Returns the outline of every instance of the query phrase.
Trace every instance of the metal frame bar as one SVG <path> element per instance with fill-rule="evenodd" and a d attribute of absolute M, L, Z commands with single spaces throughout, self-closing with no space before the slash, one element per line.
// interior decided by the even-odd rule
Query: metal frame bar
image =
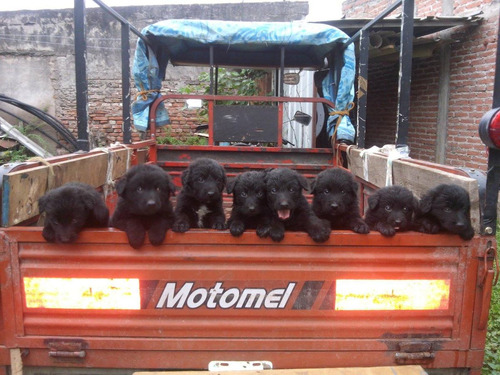
<path fill-rule="evenodd" d="M 413 50 L 414 0 L 403 0 L 402 22 L 401 29 L 400 62 L 399 69 L 398 92 L 397 130 L 395 143 L 398 145 L 406 145 L 408 141 L 410 97 Z"/>
<path fill-rule="evenodd" d="M 357 146 L 363 148 L 365 147 L 366 124 L 367 104 L 368 71 L 369 57 L 369 30 L 361 30 L 359 47 L 360 51 L 359 55 L 358 76 L 358 95 L 357 118 Z"/>
<path fill-rule="evenodd" d="M 492 235 L 496 235 L 497 219 L 497 214 L 498 194 L 500 187 L 500 150 L 493 148 L 489 148 L 487 176 L 485 198 L 481 226 L 481 234 Z M 493 91 L 493 97 L 492 108 L 496 108 L 500 107 L 500 70 L 499 66 L 500 60 L 500 45 L 497 44 L 495 73 L 495 77 Z M 497 31 L 497 41 L 500 36 L 500 27 Z"/>
<path fill-rule="evenodd" d="M 74 5 L 75 48 L 75 67 L 76 89 L 77 123 L 77 144 L 79 150 L 88 151 L 89 147 L 88 116 L 88 86 L 86 66 L 87 47 L 85 34 L 86 30 L 85 25 L 86 21 L 85 6 L 85 0 L 75 0 Z"/>

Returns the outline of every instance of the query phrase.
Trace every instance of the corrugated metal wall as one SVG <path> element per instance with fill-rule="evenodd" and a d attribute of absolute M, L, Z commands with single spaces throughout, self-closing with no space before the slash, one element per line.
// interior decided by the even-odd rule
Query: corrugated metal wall
<path fill-rule="evenodd" d="M 292 120 L 295 112 L 300 111 L 313 116 L 313 103 L 286 103 L 284 107 L 283 124 L 283 138 L 294 144 L 296 146 L 287 145 L 284 147 L 292 147 L 307 148 L 312 147 L 313 127 L 313 120 L 309 125 L 305 126 L 297 122 Z M 314 97 L 314 72 L 310 71 L 302 71 L 300 74 L 300 81 L 298 85 L 284 85 L 284 92 L 285 96 L 305 98 L 306 97 Z M 298 72 L 298 70 L 290 70 L 286 72 Z"/>

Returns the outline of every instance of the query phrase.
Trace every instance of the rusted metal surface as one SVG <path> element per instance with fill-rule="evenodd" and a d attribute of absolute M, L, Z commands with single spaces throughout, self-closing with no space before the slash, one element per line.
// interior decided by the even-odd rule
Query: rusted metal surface
<path fill-rule="evenodd" d="M 471 351 L 471 338 L 484 341 L 485 331 L 478 328 L 481 304 L 480 272 L 488 244 L 478 236 L 468 243 L 453 235 L 429 235 L 409 232 L 386 238 L 377 233 L 361 235 L 346 231 L 335 231 L 326 244 L 315 244 L 305 233 L 287 232 L 284 241 L 279 243 L 257 237 L 254 231 L 247 231 L 239 238 L 232 237 L 227 231 L 193 230 L 183 234 L 169 232 L 162 247 L 153 247 L 147 244 L 138 251 L 128 245 L 125 233 L 113 229 L 85 230 L 76 243 L 69 245 L 45 243 L 41 235 L 41 228 L 13 227 L 2 230 L 1 265 L 2 315 L 15 317 L 5 321 L 4 339 L 7 348 L 29 348 L 29 353 L 23 360 L 25 365 L 48 366 L 79 366 L 133 368 L 206 368 L 209 360 L 271 360 L 276 368 L 313 367 L 367 366 L 421 363 L 425 367 L 481 367 L 483 351 L 480 347 Z M 141 308 L 137 310 L 76 310 L 26 307 L 23 281 L 25 277 L 62 278 L 139 278 L 141 287 Z M 408 311 L 340 311 L 335 309 L 335 282 L 340 279 L 443 279 L 450 280 L 449 304 L 447 309 Z M 272 295 L 260 306 L 242 303 L 241 309 L 223 293 L 210 304 L 208 297 L 203 303 L 190 296 L 197 290 L 218 289 L 226 291 L 231 290 L 261 289 Z M 184 302 L 161 297 L 169 291 L 176 294 L 188 283 L 193 283 Z M 401 349 L 415 341 L 421 341 L 431 346 L 431 350 L 411 351 Z M 75 349 L 69 338 L 85 344 Z M 421 353 L 432 353 L 431 358 Z"/>

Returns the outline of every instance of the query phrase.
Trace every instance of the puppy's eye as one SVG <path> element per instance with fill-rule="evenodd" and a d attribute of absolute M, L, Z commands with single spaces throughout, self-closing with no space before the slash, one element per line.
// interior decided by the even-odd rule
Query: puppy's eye
<path fill-rule="evenodd" d="M 138 186 L 136 190 L 138 191 L 136 192 L 141 192 L 142 191 L 142 187 L 140 186 L 139 187 Z"/>
<path fill-rule="evenodd" d="M 277 190 L 276 188 L 272 188 L 271 191 L 272 194 L 274 194 L 278 191 Z"/>
<path fill-rule="evenodd" d="M 262 191 L 258 191 L 260 192 L 256 192 L 258 193 L 256 194 L 258 198 L 264 197 L 262 196 L 264 195 Z"/>
<path fill-rule="evenodd" d="M 341 194 L 344 195 L 346 194 L 345 190 L 341 190 Z"/>
<path fill-rule="evenodd" d="M 158 188 L 157 186 L 156 191 L 160 192 L 160 190 L 161 190 L 159 186 Z"/>
<path fill-rule="evenodd" d="M 404 208 L 403 206 L 403 211 L 406 212 L 410 211 L 409 210 L 409 208 L 405 206 Z"/>
<path fill-rule="evenodd" d="M 290 192 L 294 192 L 295 190 L 295 188 L 294 187 L 290 187 L 289 190 Z"/>
<path fill-rule="evenodd" d="M 451 208 L 447 207 L 446 206 L 443 210 L 444 212 L 449 213 L 452 211 Z"/>
<path fill-rule="evenodd" d="M 326 188 L 323 192 L 325 195 L 329 194 L 329 190 L 327 189 Z"/>
<path fill-rule="evenodd" d="M 391 212 L 392 211 L 392 207 L 389 205 L 387 205 L 386 204 L 385 209 L 387 212 Z"/>
<path fill-rule="evenodd" d="M 204 182 L 204 177 L 198 177 L 197 181 L 201 183 Z"/>
<path fill-rule="evenodd" d="M 242 191 L 240 195 L 243 197 L 247 197 L 247 193 L 243 191 L 243 193 Z"/>

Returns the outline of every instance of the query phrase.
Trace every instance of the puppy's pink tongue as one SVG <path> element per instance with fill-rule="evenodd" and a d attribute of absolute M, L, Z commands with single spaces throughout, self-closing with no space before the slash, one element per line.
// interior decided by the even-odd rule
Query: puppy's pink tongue
<path fill-rule="evenodd" d="M 285 220 L 289 218 L 290 214 L 290 210 L 288 209 L 286 210 L 278 210 L 278 215 L 281 220 Z"/>

